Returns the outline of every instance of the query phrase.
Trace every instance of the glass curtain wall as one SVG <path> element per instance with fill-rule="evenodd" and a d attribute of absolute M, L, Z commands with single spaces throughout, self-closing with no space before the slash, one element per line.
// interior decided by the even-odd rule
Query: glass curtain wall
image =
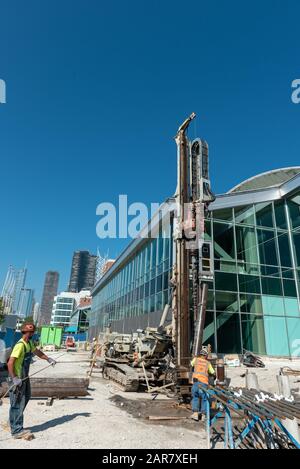
<path fill-rule="evenodd" d="M 167 226 L 161 233 L 159 237 L 146 240 L 145 244 L 135 253 L 131 260 L 128 261 L 93 298 L 91 324 L 101 330 L 116 321 L 143 315 L 148 315 L 156 311 L 162 311 L 170 296 L 170 277 L 172 268 L 171 261 L 171 249 L 172 245 L 170 237 L 171 227 Z"/>
<path fill-rule="evenodd" d="M 214 246 L 215 270 L 214 282 L 210 285 L 209 312 L 204 332 L 205 344 L 210 343 L 215 351 L 222 353 L 239 353 L 244 349 L 261 354 L 289 356 L 295 355 L 300 347 L 300 322 L 298 293 L 300 258 L 300 195 L 295 195 L 291 199 L 245 206 L 213 212 L 213 219 L 208 221 Z"/>

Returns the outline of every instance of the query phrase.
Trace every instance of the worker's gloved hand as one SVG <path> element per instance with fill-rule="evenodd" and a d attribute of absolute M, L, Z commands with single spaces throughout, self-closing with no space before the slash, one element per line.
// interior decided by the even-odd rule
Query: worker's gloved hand
<path fill-rule="evenodd" d="M 13 380 L 13 384 L 16 386 L 20 386 L 22 383 L 22 379 L 21 379 L 18 377 L 14 377 Z"/>
<path fill-rule="evenodd" d="M 57 362 L 52 358 L 50 356 L 47 360 L 49 364 L 52 364 L 50 365 L 55 366 Z"/>

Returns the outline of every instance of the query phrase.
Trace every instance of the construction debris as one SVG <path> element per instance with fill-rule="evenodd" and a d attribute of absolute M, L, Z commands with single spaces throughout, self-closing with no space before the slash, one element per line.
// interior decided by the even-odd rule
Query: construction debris
<path fill-rule="evenodd" d="M 265 366 L 265 365 L 261 359 L 261 358 L 248 351 L 245 351 L 242 356 L 242 364 L 247 367 L 257 367 L 264 368 Z"/>
<path fill-rule="evenodd" d="M 296 370 L 289 367 L 284 367 L 280 368 L 280 374 L 285 375 L 300 376 L 300 370 Z"/>
<path fill-rule="evenodd" d="M 225 356 L 224 363 L 227 365 L 225 366 L 232 367 L 239 367 L 241 364 L 239 359 L 238 358 L 226 357 Z"/>

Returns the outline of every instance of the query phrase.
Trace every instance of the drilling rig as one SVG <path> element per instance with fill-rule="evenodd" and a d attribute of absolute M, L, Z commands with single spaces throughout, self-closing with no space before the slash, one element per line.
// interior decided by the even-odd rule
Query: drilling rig
<path fill-rule="evenodd" d="M 134 334 L 108 334 L 103 345 L 104 354 L 102 366 L 103 376 L 116 382 L 126 391 L 137 391 L 141 385 L 167 385 L 176 383 L 177 392 L 181 397 L 190 396 L 190 362 L 192 354 L 197 356 L 202 347 L 208 289 L 208 282 L 213 280 L 213 255 L 211 241 L 205 236 L 205 219 L 209 217 L 209 205 L 215 198 L 211 190 L 208 167 L 208 146 L 206 142 L 198 138 L 192 141 L 188 139 L 186 133 L 190 123 L 196 116 L 193 112 L 179 128 L 175 138 L 177 146 L 178 178 L 175 196 L 175 205 L 173 238 L 175 258 L 173 263 L 172 294 L 169 302 L 165 307 L 158 328 L 148 328 L 138 331 Z M 170 330 L 164 326 L 170 307 L 172 311 L 172 325 Z"/>
<path fill-rule="evenodd" d="M 216 199 L 211 190 L 208 161 L 208 146 L 206 142 L 198 138 L 190 142 L 186 134 L 190 123 L 196 116 L 193 112 L 182 124 L 178 129 L 175 139 L 177 146 L 178 170 L 178 177 L 176 195 L 176 211 L 174 223 L 174 238 L 176 257 L 173 272 L 172 282 L 174 289 L 172 304 L 173 318 L 173 340 L 175 352 L 177 375 L 177 382 L 179 393 L 183 396 L 190 393 L 189 379 L 190 375 L 190 357 L 198 354 L 202 347 L 208 289 L 208 282 L 213 280 L 213 252 L 211 242 L 205 235 L 205 219 L 209 217 L 209 204 Z M 190 286 L 192 290 L 192 298 L 190 301 Z"/>

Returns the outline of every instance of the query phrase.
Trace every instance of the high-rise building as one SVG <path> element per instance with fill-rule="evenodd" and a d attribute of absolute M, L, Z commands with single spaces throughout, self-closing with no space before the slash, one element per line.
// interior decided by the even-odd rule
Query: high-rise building
<path fill-rule="evenodd" d="M 34 298 L 34 290 L 32 289 L 23 287 L 20 293 L 18 305 L 16 310 L 16 314 L 20 317 L 24 318 L 28 317 L 32 315 L 33 306 Z"/>
<path fill-rule="evenodd" d="M 3 297 L 4 305 L 4 314 L 17 314 L 17 311 L 20 299 L 21 292 L 25 285 L 27 270 L 26 268 L 16 269 L 14 266 L 10 265 L 8 270 L 2 290 L 1 296 Z"/>
<path fill-rule="evenodd" d="M 17 269 L 15 273 L 15 286 L 13 296 L 12 309 L 12 313 L 14 314 L 18 314 L 19 302 L 20 304 L 22 290 L 25 286 L 25 282 L 27 273 L 27 269 L 25 268 L 21 268 L 23 269 Z"/>
<path fill-rule="evenodd" d="M 76 309 L 80 304 L 84 304 L 84 300 L 88 299 L 91 300 L 90 291 L 86 290 L 77 293 L 69 292 L 62 292 L 54 298 L 51 320 L 51 325 L 58 326 L 63 326 L 65 327 L 70 325 L 71 317 Z"/>
<path fill-rule="evenodd" d="M 59 273 L 56 271 L 49 271 L 46 273 L 41 305 L 40 312 L 39 325 L 49 325 L 51 320 L 52 309 L 54 298 L 57 295 L 59 278 Z"/>
<path fill-rule="evenodd" d="M 40 304 L 37 302 L 34 303 L 33 312 L 33 320 L 36 325 L 39 321 L 40 311 Z"/>
<path fill-rule="evenodd" d="M 70 292 L 79 292 L 82 290 L 91 290 L 95 283 L 96 271 L 97 256 L 89 253 L 88 251 L 75 251 L 73 255 L 71 273 L 68 290 Z"/>

